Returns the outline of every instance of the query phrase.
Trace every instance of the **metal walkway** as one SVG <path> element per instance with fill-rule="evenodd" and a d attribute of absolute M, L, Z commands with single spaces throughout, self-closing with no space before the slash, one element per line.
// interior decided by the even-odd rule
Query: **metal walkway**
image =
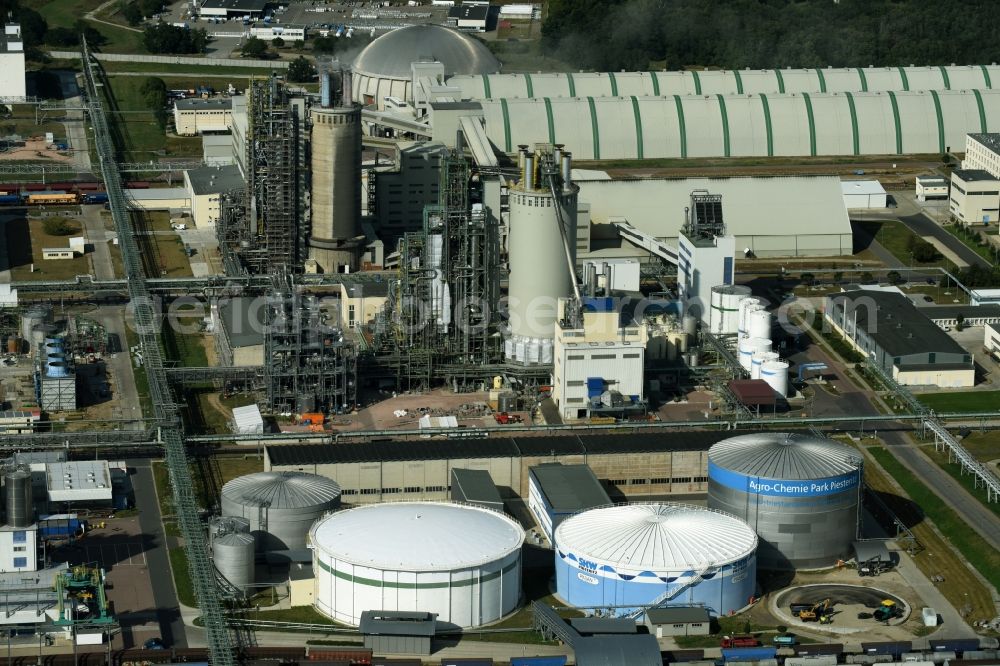
<path fill-rule="evenodd" d="M 198 602 L 212 664 L 218 666 L 235 664 L 234 643 L 224 615 L 213 564 L 209 558 L 182 431 L 181 417 L 170 390 L 161 350 L 159 322 L 142 264 L 142 258 L 131 226 L 125 192 L 117 162 L 117 154 L 101 96 L 101 88 L 107 89 L 102 70 L 83 39 L 80 47 L 85 81 L 85 99 L 95 140 L 99 164 L 109 199 L 109 206 L 118 236 L 130 300 L 147 374 L 150 396 L 156 417 L 162 425 L 160 431 L 179 524 L 185 543 L 191 580 Z"/>

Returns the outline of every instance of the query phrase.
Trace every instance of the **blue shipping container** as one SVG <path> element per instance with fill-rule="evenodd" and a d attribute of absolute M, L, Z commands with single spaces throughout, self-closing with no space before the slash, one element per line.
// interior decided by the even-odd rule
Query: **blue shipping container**
<path fill-rule="evenodd" d="M 952 651 L 959 652 L 980 650 L 979 640 L 975 638 L 942 638 L 940 639 L 931 639 L 929 643 L 932 651 Z"/>
<path fill-rule="evenodd" d="M 89 204 L 97 204 L 104 203 L 108 202 L 108 195 L 105 193 L 97 193 L 93 194 L 86 194 L 83 198 L 83 202 Z"/>
<path fill-rule="evenodd" d="M 765 659 L 774 659 L 776 654 L 776 647 L 763 647 L 723 648 L 721 652 L 724 660 L 727 662 L 748 661 L 757 661 Z"/>
<path fill-rule="evenodd" d="M 549 656 L 547 657 L 512 657 L 510 661 L 510 666 L 565 666 L 568 657 L 562 656 Z"/>
<path fill-rule="evenodd" d="M 14 204 L 21 203 L 21 196 L 14 194 L 9 195 L 0 195 L 0 204 Z"/>

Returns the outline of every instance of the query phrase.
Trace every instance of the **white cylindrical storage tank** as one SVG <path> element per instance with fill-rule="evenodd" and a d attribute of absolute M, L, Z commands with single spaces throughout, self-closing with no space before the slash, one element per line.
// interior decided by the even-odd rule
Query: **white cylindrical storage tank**
<path fill-rule="evenodd" d="M 421 611 L 436 613 L 439 621 L 469 628 L 494 622 L 513 611 L 519 602 L 521 582 L 521 548 L 525 533 L 518 523 L 503 513 L 472 505 L 428 502 L 404 502 L 366 505 L 331 514 L 315 524 L 310 533 L 314 556 L 316 610 L 338 621 L 357 626 L 364 610 Z"/>
<path fill-rule="evenodd" d="M 729 438 L 712 446 L 708 453 L 708 507 L 730 512 L 745 520 L 762 537 L 757 559 L 762 568 L 781 569 L 792 567 L 816 568 L 834 565 L 838 559 L 848 559 L 857 536 L 863 460 L 854 448 L 833 440 L 802 434 L 763 432 Z"/>
<path fill-rule="evenodd" d="M 548 179 L 532 172 L 528 180 L 535 184 L 520 182 L 511 187 L 509 197 L 510 207 L 508 240 L 510 269 L 508 310 L 510 315 L 510 335 L 515 338 L 554 339 L 558 299 L 573 295 L 574 274 L 570 270 L 563 239 L 565 234 L 572 260 L 575 261 L 578 185 L 570 184 L 568 188 L 560 188 L 555 198 L 549 188 Z M 557 205 L 565 228 L 560 231 Z M 519 354 L 517 361 L 525 358 Z"/>
<path fill-rule="evenodd" d="M 741 366 L 749 372 L 752 368 L 752 358 L 753 354 L 762 352 L 771 351 L 771 341 L 767 339 L 755 338 L 748 338 L 738 343 L 738 359 Z"/>
<path fill-rule="evenodd" d="M 771 315 L 767 310 L 755 308 L 747 311 L 747 325 L 748 337 L 752 338 L 771 339 Z"/>
<path fill-rule="evenodd" d="M 751 364 L 750 375 L 751 379 L 761 379 L 761 366 L 766 362 L 779 360 L 780 356 L 777 352 L 768 351 L 766 352 L 754 352 L 751 357 Z"/>
<path fill-rule="evenodd" d="M 616 615 L 624 615 L 654 603 L 675 605 L 702 604 L 713 614 L 725 615 L 745 607 L 755 593 L 757 535 L 744 521 L 726 513 L 682 504 L 654 503 L 598 508 L 575 515 L 563 521 L 555 531 L 555 557 L 557 593 L 567 604 L 589 612 L 600 611 Z"/>
<path fill-rule="evenodd" d="M 682 329 L 683 333 L 689 336 L 694 337 L 697 331 L 697 320 L 693 315 L 685 314 L 682 318 Z"/>
<path fill-rule="evenodd" d="M 711 287 L 709 325 L 713 335 L 735 335 L 738 331 L 739 310 L 740 302 L 751 294 L 751 288 L 741 285 L 719 285 Z"/>
<path fill-rule="evenodd" d="M 233 479 L 224 485 L 221 494 L 221 507 L 223 516 L 236 516 L 248 519 L 259 551 L 298 549 L 306 547 L 306 538 L 312 524 L 327 512 L 340 506 L 341 487 L 329 478 L 301 472 L 260 472 Z"/>
<path fill-rule="evenodd" d="M 748 296 L 740 300 L 738 320 L 738 339 L 741 340 L 749 337 L 747 331 L 748 327 L 747 318 L 747 314 L 750 310 L 766 307 L 767 301 L 760 297 L 752 296 Z"/>
<path fill-rule="evenodd" d="M 789 365 L 786 361 L 778 360 L 773 360 L 762 363 L 760 371 L 760 378 L 770 385 L 779 396 L 787 398 L 788 392 L 788 375 Z"/>
<path fill-rule="evenodd" d="M 251 534 L 243 532 L 231 532 L 212 539 L 212 552 L 215 565 L 220 574 L 235 587 L 241 590 L 246 590 L 254 581 L 255 541 Z"/>

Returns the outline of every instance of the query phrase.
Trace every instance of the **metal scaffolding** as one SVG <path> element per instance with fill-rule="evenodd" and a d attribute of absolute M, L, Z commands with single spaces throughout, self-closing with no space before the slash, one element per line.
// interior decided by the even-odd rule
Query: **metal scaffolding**
<path fill-rule="evenodd" d="M 227 272 L 234 274 L 248 271 L 254 274 L 269 274 L 299 271 L 304 258 L 305 232 L 303 217 L 308 170 L 305 140 L 308 134 L 305 97 L 290 97 L 283 83 L 272 77 L 263 81 L 253 81 L 247 92 L 248 128 L 246 146 L 247 187 L 245 192 L 234 191 L 223 195 L 217 233 Z"/>
<path fill-rule="evenodd" d="M 354 348 L 339 329 L 325 323 L 334 318 L 314 295 L 297 291 L 290 275 L 274 277 L 274 289 L 268 296 L 265 311 L 265 334 L 264 338 L 265 360 L 264 372 L 267 400 L 274 413 L 298 413 L 321 412 L 329 415 L 352 410 L 356 403 L 357 363 Z"/>
<path fill-rule="evenodd" d="M 374 365 L 391 372 L 403 388 L 429 388 L 435 379 L 443 379 L 459 388 L 493 375 L 484 368 L 500 361 L 500 340 L 496 333 L 500 267 L 499 229 L 481 206 L 469 207 L 470 173 L 468 163 L 460 153 L 452 152 L 442 160 L 439 205 L 425 207 L 422 231 L 407 234 L 400 240 L 399 280 L 390 287 L 386 308 L 377 317 L 373 331 L 375 352 Z"/>
<path fill-rule="evenodd" d="M 82 40 L 81 52 L 85 82 L 85 100 L 93 130 L 99 162 L 109 199 L 109 205 L 119 242 L 135 324 L 146 367 L 150 398 L 158 421 L 162 424 L 160 432 L 179 524 L 184 538 L 191 580 L 197 598 L 212 663 L 217 666 L 227 666 L 235 663 L 233 636 L 227 626 L 211 560 L 208 555 L 200 514 L 182 433 L 180 413 L 171 393 L 164 367 L 157 313 L 147 284 L 140 251 L 130 222 L 123 182 L 117 167 L 117 153 L 105 112 L 100 90 L 109 90 L 103 71 Z"/>

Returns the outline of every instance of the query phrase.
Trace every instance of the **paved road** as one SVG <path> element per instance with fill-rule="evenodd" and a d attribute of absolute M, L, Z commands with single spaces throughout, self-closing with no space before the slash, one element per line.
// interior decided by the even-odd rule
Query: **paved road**
<path fill-rule="evenodd" d="M 930 487 L 977 532 L 996 549 L 1000 550 L 1000 519 L 983 505 L 981 501 L 973 496 L 938 465 L 919 450 L 905 434 L 897 432 L 880 433 L 890 452 L 922 481 Z"/>
<path fill-rule="evenodd" d="M 149 569 L 156 612 L 160 625 L 162 639 L 167 646 L 178 647 L 187 647 L 187 637 L 170 571 L 169 560 L 153 478 L 150 459 L 131 459 L 126 461 L 129 468 L 136 471 L 132 478 L 140 527 L 143 534 L 149 537 L 149 546 L 145 554 Z"/>
<path fill-rule="evenodd" d="M 967 265 L 977 265 L 987 268 L 991 268 L 991 264 L 941 227 L 924 213 L 899 217 L 900 221 L 917 234 L 921 236 L 929 236 L 933 237 L 964 261 Z"/>
<path fill-rule="evenodd" d="M 73 154 L 73 159 L 76 167 L 84 171 L 90 171 L 91 163 L 84 116 L 82 110 L 72 110 L 66 112 L 66 118 L 63 122 L 66 133 L 67 142 Z M 66 103 L 72 105 L 83 102 L 79 96 L 67 98 Z"/>
<path fill-rule="evenodd" d="M 104 209 L 100 206 L 82 206 L 82 212 L 81 219 L 83 223 L 87 240 L 94 248 L 94 252 L 91 258 L 95 276 L 99 280 L 109 280 L 115 278 L 109 245 L 110 239 L 116 234 L 107 230 L 101 212 Z"/>
<path fill-rule="evenodd" d="M 977 637 L 976 633 L 965 621 L 940 591 L 914 563 L 909 555 L 904 550 L 896 550 L 899 557 L 897 570 L 907 583 L 919 596 L 927 606 L 934 608 L 941 619 L 940 628 L 934 631 L 931 637 L 944 638 L 966 638 Z M 911 616 L 919 616 L 922 608 L 911 608 Z M 923 641 L 928 639 L 922 639 L 914 642 L 915 646 L 919 645 L 928 646 Z"/>

